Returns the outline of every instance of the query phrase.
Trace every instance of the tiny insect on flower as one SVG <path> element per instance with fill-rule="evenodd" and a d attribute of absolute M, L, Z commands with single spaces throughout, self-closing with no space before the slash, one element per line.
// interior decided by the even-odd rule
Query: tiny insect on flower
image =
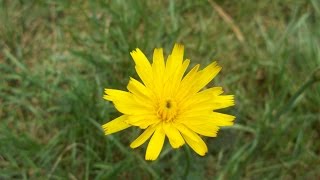
<path fill-rule="evenodd" d="M 198 154 L 203 156 L 207 153 L 208 149 L 204 141 L 200 136 L 216 137 L 220 126 L 233 126 L 234 116 L 221 113 L 214 111 L 234 105 L 234 95 L 222 95 L 223 91 L 221 87 L 204 88 L 219 72 L 222 68 L 215 62 L 210 64 L 202 70 L 199 70 L 200 64 L 196 65 L 185 75 L 186 70 L 190 63 L 190 59 L 183 60 L 184 46 L 180 44 L 175 44 L 171 54 L 170 54 L 165 62 L 162 48 L 155 48 L 153 55 L 152 65 L 140 49 L 132 50 L 131 55 L 135 63 L 135 69 L 140 78 L 142 83 L 131 77 L 127 86 L 128 92 L 114 89 L 105 89 L 104 99 L 112 102 L 117 110 L 123 114 L 119 117 L 107 123 L 102 126 L 106 135 L 114 133 L 125 129 L 134 126 L 144 129 L 143 133 L 132 142 L 130 148 L 138 148 L 150 138 L 145 155 L 145 160 L 156 160 L 161 151 L 166 137 L 167 137 L 172 148 L 178 148 L 186 143 Z"/>

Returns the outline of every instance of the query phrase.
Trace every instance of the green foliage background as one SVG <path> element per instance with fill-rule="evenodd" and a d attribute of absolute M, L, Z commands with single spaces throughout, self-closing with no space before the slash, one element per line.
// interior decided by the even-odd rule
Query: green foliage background
<path fill-rule="evenodd" d="M 273 179 L 277 178 L 290 179 L 318 179 L 320 175 L 320 83 L 311 83 L 300 93 L 295 93 L 311 78 L 317 78 L 313 72 L 320 66 L 320 2 L 316 0 L 265 0 L 257 1 L 235 0 L 227 1 L 223 0 L 215 1 L 233 20 L 245 39 L 240 41 L 231 27 L 208 1 L 127 1 L 123 0 L 107 1 L 80 1 L 0 0 L 0 179 L 193 179 Z M 221 129 L 217 138 L 206 138 L 210 152 L 203 158 L 185 148 L 173 151 L 167 142 L 158 160 L 154 162 L 144 161 L 145 146 L 135 150 L 130 149 L 129 144 L 140 132 L 134 128 L 105 137 L 100 125 L 120 115 L 112 105 L 102 99 L 104 87 L 125 89 L 129 76 L 136 77 L 129 52 L 137 47 L 141 48 L 150 58 L 155 47 L 164 47 L 167 56 L 175 42 L 182 42 L 186 49 L 185 57 L 191 58 L 192 65 L 200 63 L 203 67 L 213 60 L 217 60 L 224 69 L 210 85 L 222 86 L 228 94 L 235 94 L 236 106 L 223 111 L 237 116 L 235 127 Z"/>

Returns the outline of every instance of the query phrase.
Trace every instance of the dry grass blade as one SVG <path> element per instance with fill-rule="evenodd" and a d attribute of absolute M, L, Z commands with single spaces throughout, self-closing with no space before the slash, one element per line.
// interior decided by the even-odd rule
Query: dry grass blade
<path fill-rule="evenodd" d="M 239 42 L 244 43 L 245 38 L 244 37 L 239 27 L 236 25 L 231 16 L 226 13 L 221 6 L 220 6 L 212 0 L 208 0 L 208 1 L 212 7 L 219 15 L 232 29 L 236 36 L 239 41 Z"/>

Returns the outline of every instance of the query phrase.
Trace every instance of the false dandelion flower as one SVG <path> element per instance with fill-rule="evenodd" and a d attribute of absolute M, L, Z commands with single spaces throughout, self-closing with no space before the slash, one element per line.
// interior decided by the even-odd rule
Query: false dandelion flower
<path fill-rule="evenodd" d="M 221 113 L 214 111 L 234 105 L 234 99 L 233 95 L 222 95 L 223 91 L 221 87 L 204 88 L 219 72 L 221 68 L 215 61 L 200 71 L 200 64 L 195 66 L 187 73 L 185 73 L 190 63 L 189 59 L 183 60 L 184 46 L 176 43 L 171 53 L 165 62 L 162 48 L 158 48 L 154 49 L 152 65 L 148 60 L 141 50 L 138 48 L 130 53 L 135 63 L 135 69 L 140 78 L 142 83 L 131 77 L 127 86 L 128 92 L 114 89 L 105 89 L 104 99 L 112 102 L 117 110 L 123 114 L 119 117 L 107 123 L 102 126 L 106 135 L 120 131 L 133 126 L 143 129 L 143 133 L 130 144 L 130 148 L 137 148 L 149 140 L 145 156 L 145 160 L 156 160 L 161 151 L 166 137 L 167 137 L 172 148 L 178 148 L 186 143 L 198 154 L 203 156 L 207 153 L 208 149 L 201 136 L 216 137 L 219 127 L 233 125 L 234 116 Z"/>

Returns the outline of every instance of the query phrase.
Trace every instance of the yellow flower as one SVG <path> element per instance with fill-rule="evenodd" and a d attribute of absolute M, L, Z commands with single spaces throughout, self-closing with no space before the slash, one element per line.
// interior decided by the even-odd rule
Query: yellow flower
<path fill-rule="evenodd" d="M 214 112 L 215 110 L 235 105 L 233 95 L 220 95 L 224 92 L 221 87 L 214 87 L 202 90 L 218 73 L 222 69 L 215 61 L 202 70 L 199 70 L 199 64 L 194 67 L 184 76 L 186 70 L 190 62 L 189 58 L 183 61 L 184 46 L 180 44 L 175 44 L 172 53 L 168 57 L 166 62 L 164 61 L 163 50 L 160 48 L 154 50 L 152 65 L 148 60 L 139 48 L 130 53 L 135 63 L 135 69 L 143 83 L 142 83 L 131 77 L 127 87 L 129 92 L 112 89 L 105 89 L 104 100 L 112 101 L 116 109 L 124 114 L 102 126 L 106 135 L 117 132 L 132 126 L 136 126 L 145 130 L 140 136 L 131 143 L 130 148 L 136 148 L 141 145 L 151 137 L 146 151 L 145 160 L 155 160 L 159 155 L 164 143 L 165 137 L 167 137 L 172 148 L 178 148 L 186 143 L 197 153 L 203 157 L 208 150 L 206 144 L 199 135 L 211 137 L 216 137 L 220 126 L 231 126 L 235 117 L 230 115 Z"/>

